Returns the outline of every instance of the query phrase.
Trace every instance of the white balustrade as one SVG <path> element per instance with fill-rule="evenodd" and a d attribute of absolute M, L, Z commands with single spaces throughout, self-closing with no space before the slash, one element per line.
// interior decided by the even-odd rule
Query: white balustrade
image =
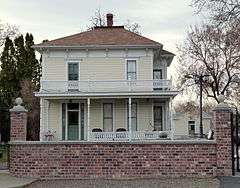
<path fill-rule="evenodd" d="M 83 92 L 121 92 L 140 91 L 167 90 L 171 90 L 172 88 L 171 80 L 167 80 L 161 79 L 163 80 L 125 80 L 103 81 L 41 81 L 41 92 L 57 93 L 62 92 L 78 92 L 76 91 Z"/>
<path fill-rule="evenodd" d="M 140 141 L 149 140 L 154 140 L 169 139 L 171 134 L 170 135 L 170 131 L 132 131 L 131 139 L 130 140 L 130 135 L 128 131 L 123 131 L 125 132 L 91 132 L 89 135 L 89 141 L 98 141 L 102 142 L 107 141 L 121 141 L 136 140 Z"/>

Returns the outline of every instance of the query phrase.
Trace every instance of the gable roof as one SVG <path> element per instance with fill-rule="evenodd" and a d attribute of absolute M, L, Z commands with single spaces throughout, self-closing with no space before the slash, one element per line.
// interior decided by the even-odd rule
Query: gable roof
<path fill-rule="evenodd" d="M 96 27 L 92 30 L 84 32 L 79 33 L 54 40 L 48 41 L 35 45 L 33 46 L 36 47 L 59 47 L 64 46 L 68 47 L 73 46 L 77 47 L 84 46 L 95 46 L 93 45 L 100 46 L 145 46 L 158 47 L 162 47 L 162 44 L 142 36 L 132 32 L 125 29 L 124 26 L 113 26 L 111 27 Z"/>

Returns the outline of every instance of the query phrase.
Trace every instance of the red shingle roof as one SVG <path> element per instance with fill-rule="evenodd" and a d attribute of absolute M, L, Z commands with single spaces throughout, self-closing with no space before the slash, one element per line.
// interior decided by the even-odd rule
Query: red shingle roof
<path fill-rule="evenodd" d="M 123 28 L 125 27 L 122 26 L 115 26 L 111 27 L 95 27 L 93 30 L 80 33 L 65 37 L 49 41 L 36 45 L 34 46 L 77 46 L 98 45 L 117 45 L 115 46 L 124 45 L 134 46 L 139 45 L 143 45 L 149 46 L 147 45 L 156 46 L 162 46 L 162 44 L 137 34 L 129 31 Z"/>

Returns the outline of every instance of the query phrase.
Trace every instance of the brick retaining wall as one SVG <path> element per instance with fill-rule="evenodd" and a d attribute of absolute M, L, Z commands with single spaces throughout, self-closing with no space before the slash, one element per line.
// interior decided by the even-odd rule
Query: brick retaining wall
<path fill-rule="evenodd" d="M 76 143 L 67 142 L 57 143 L 52 142 L 47 143 L 39 142 L 15 142 L 11 144 L 10 151 L 10 171 L 13 175 L 21 177 L 50 178 L 119 178 L 142 177 L 161 177 L 166 176 L 177 177 L 182 176 L 193 177 L 212 177 L 216 176 L 217 155 L 216 144 L 214 141 L 196 141 L 192 142 L 182 141 L 168 141 L 170 142 L 148 143 L 86 143 L 82 142 Z"/>

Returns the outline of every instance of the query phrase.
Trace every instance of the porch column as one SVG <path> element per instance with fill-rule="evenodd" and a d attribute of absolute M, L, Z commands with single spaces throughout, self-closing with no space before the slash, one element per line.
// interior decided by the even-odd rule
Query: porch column
<path fill-rule="evenodd" d="M 43 107 L 44 99 L 42 98 L 40 98 L 40 131 L 39 138 L 40 136 L 40 141 L 43 141 L 44 137 L 43 135 L 44 129 L 44 124 L 43 117 L 44 111 Z"/>
<path fill-rule="evenodd" d="M 40 101 L 40 111 L 41 109 L 40 116 L 40 141 L 44 141 L 45 140 L 45 136 L 44 136 L 48 130 L 49 128 L 48 124 L 49 118 L 48 120 L 49 108 L 49 101 L 45 99 L 41 98 Z"/>
<path fill-rule="evenodd" d="M 90 138 L 90 98 L 87 98 L 87 139 L 89 142 Z"/>
<path fill-rule="evenodd" d="M 172 100 L 172 96 L 170 99 L 170 110 L 169 111 L 170 115 L 169 113 L 170 117 L 170 131 L 171 135 L 170 136 L 172 140 L 174 139 L 174 135 L 175 129 L 173 119 L 173 113 Z"/>
<path fill-rule="evenodd" d="M 131 108 L 132 104 L 131 106 L 132 101 L 130 96 L 129 98 L 128 101 L 129 99 L 128 103 L 129 107 L 128 105 L 129 109 L 128 107 L 129 110 L 128 111 L 129 115 L 128 113 L 129 119 L 128 118 L 129 129 L 129 141 L 133 140 L 132 139 L 132 123 L 131 119 L 132 115 L 131 112 Z"/>

